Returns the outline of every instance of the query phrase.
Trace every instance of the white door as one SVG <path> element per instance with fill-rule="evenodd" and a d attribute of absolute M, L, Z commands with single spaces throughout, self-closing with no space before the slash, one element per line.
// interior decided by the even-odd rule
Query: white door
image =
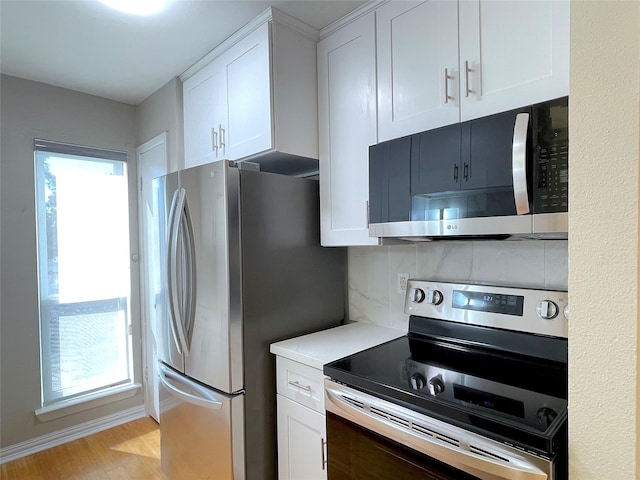
<path fill-rule="evenodd" d="M 215 61 L 208 65 L 184 82 L 183 89 L 185 168 L 196 166 L 225 158 L 224 153 L 224 141 L 222 137 L 225 133 L 227 112 L 226 93 L 226 78 L 225 71 Z"/>
<path fill-rule="evenodd" d="M 378 238 L 368 236 L 368 202 L 369 196 L 368 147 L 377 143 L 376 125 L 377 113 L 376 90 L 375 25 L 373 12 L 330 35 L 318 44 L 319 145 L 319 169 L 321 216 L 321 242 L 323 246 L 378 245 Z"/>
<path fill-rule="evenodd" d="M 568 95 L 569 91 L 569 0 L 531 0 L 515 1 L 493 0 L 465 0 L 460 2 L 460 25 L 461 119 L 464 121 Z"/>
<path fill-rule="evenodd" d="M 277 399 L 278 445 L 278 474 L 279 480 L 326 480 L 327 476 L 326 464 L 326 431 L 325 416 L 278 394 Z"/>
<path fill-rule="evenodd" d="M 270 24 L 267 22 L 224 54 L 221 60 L 225 63 L 226 72 L 228 118 L 226 131 L 221 135 L 225 144 L 225 158 L 233 160 L 264 151 L 272 148 L 271 83 L 270 79 L 269 36 Z"/>
<path fill-rule="evenodd" d="M 379 107 L 378 136 L 380 142 L 458 122 L 459 118 L 458 86 L 459 82 L 458 59 L 458 5 L 456 1 L 438 0 L 430 0 L 421 2 L 389 2 L 376 10 L 378 74 L 378 101 Z"/>
<path fill-rule="evenodd" d="M 153 192 L 153 179 L 168 173 L 167 158 L 167 133 L 165 132 L 137 147 L 137 162 L 139 178 L 139 196 L 138 200 L 140 225 L 139 239 L 140 243 L 141 279 L 141 297 L 143 328 L 143 364 L 145 384 L 145 409 L 155 420 L 159 422 L 159 385 L 156 352 L 157 326 L 155 314 L 156 308 L 156 300 L 161 288 L 157 281 L 160 277 L 160 271 L 158 245 L 160 219 L 158 215 Z"/>

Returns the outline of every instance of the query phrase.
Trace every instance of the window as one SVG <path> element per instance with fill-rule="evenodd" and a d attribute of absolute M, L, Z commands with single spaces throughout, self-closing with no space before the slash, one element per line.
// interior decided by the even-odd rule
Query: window
<path fill-rule="evenodd" d="M 133 383 L 133 372 L 130 312 L 129 216 L 126 154 L 39 140 L 35 140 L 36 192 L 39 281 L 42 402 L 45 406 Z"/>

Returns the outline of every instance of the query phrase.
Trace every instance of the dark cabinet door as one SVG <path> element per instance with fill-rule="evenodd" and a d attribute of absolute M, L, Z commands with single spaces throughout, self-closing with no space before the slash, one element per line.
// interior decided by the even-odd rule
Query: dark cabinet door
<path fill-rule="evenodd" d="M 460 158 L 461 152 L 461 124 L 455 124 L 414 135 L 412 145 L 411 176 L 411 195 L 417 195 L 456 190 L 460 189 L 460 181 L 462 174 Z"/>
<path fill-rule="evenodd" d="M 411 142 L 411 137 L 403 137 L 369 147 L 369 195 L 370 223 L 379 223 L 403 221 L 409 220 L 411 207 L 410 186 Z"/>
<path fill-rule="evenodd" d="M 529 111 L 525 109 L 521 110 L 515 110 L 478 119 L 462 124 L 462 176 L 461 189 L 486 189 L 500 187 L 508 187 L 513 185 L 512 170 L 512 152 L 514 127 L 517 114 Z"/>

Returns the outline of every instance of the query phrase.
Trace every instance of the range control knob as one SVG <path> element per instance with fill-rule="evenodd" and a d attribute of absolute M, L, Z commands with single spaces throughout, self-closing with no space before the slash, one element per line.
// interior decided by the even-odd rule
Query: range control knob
<path fill-rule="evenodd" d="M 411 302 L 416 303 L 421 303 L 425 298 L 425 292 L 420 288 L 414 288 L 416 287 L 409 289 L 409 298 Z"/>
<path fill-rule="evenodd" d="M 412 388 L 416 390 L 421 390 L 426 384 L 426 380 L 424 376 L 419 373 L 415 373 L 411 376 L 410 380 Z"/>
<path fill-rule="evenodd" d="M 555 318 L 558 314 L 559 310 L 558 305 L 554 302 L 550 300 L 540 300 L 537 305 L 537 312 L 540 317 L 544 319 L 551 319 Z"/>
<path fill-rule="evenodd" d="M 426 299 L 428 303 L 435 305 L 439 305 L 443 300 L 443 294 L 438 290 L 429 290 L 426 295 Z"/>
<path fill-rule="evenodd" d="M 554 421 L 557 416 L 557 412 L 552 409 L 548 407 L 543 407 L 538 409 L 536 417 L 537 417 L 537 421 L 540 426 L 546 430 L 549 426 Z"/>
<path fill-rule="evenodd" d="M 441 393 L 445 390 L 445 385 L 440 375 L 434 377 L 429 380 L 428 387 L 430 395 L 435 396 Z"/>

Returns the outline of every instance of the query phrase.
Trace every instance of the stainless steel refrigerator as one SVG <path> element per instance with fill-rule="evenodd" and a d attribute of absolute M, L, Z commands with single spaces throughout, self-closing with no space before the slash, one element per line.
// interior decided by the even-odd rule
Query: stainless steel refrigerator
<path fill-rule="evenodd" d="M 157 311 L 160 322 L 157 349 L 160 362 L 161 398 L 160 406 L 161 460 L 163 471 L 168 479 L 268 479 L 276 477 L 275 361 L 268 349 L 272 342 L 338 325 L 344 316 L 346 252 L 342 249 L 322 248 L 319 243 L 319 204 L 318 181 L 257 171 L 256 165 L 221 161 L 158 178 L 154 182 L 158 209 L 164 219 L 159 228 L 160 278 Z"/>

